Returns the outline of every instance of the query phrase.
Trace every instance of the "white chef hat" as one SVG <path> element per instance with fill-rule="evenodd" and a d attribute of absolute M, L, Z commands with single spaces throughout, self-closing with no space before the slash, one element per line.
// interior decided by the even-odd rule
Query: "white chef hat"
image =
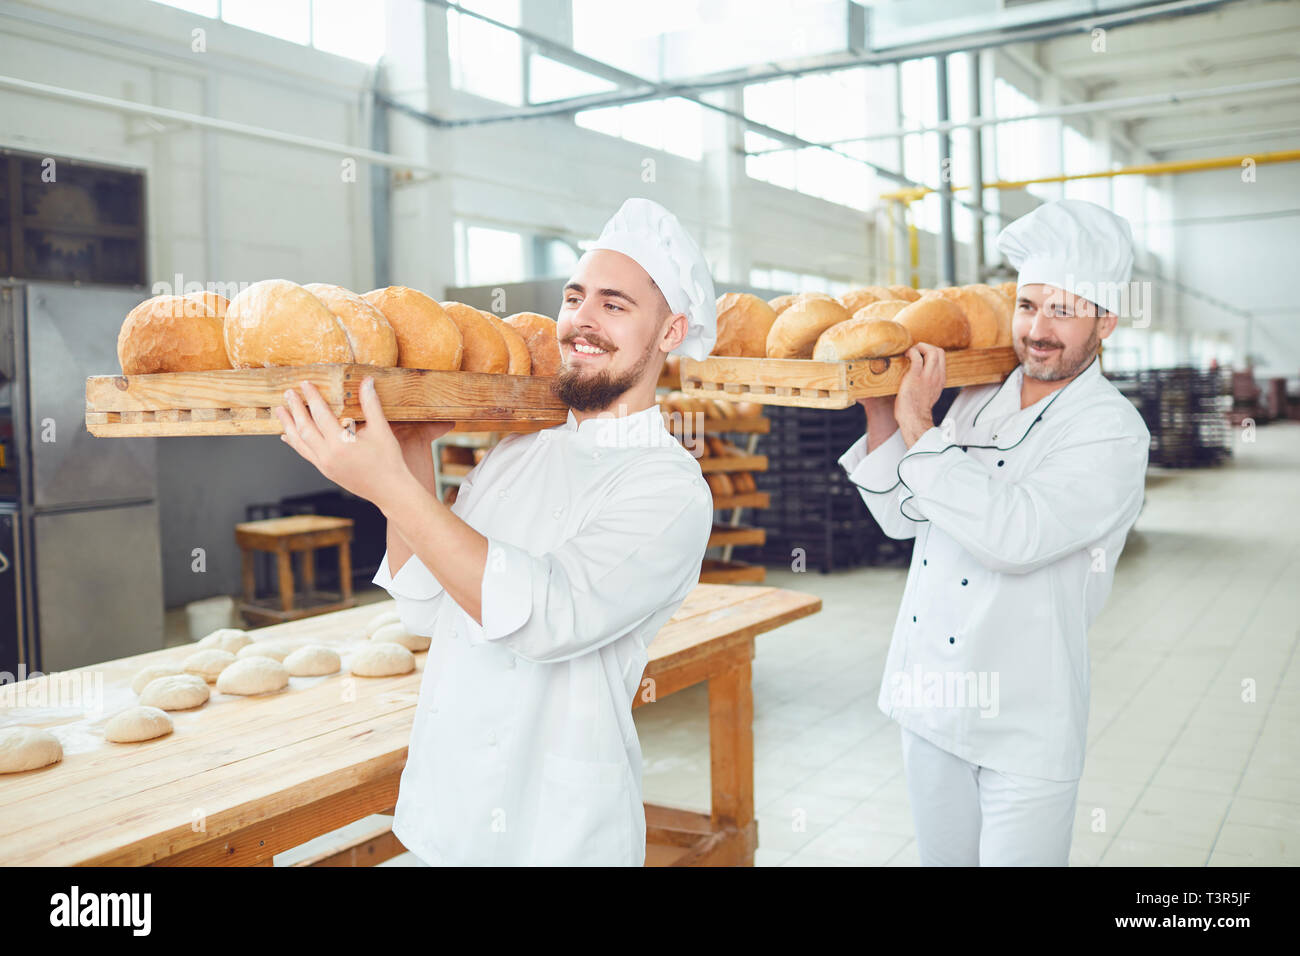
<path fill-rule="evenodd" d="M 1018 272 L 1017 288 L 1032 284 L 1047 284 L 1064 290 L 1094 303 L 1118 316 L 1125 301 L 1134 259 L 1131 227 L 1126 219 L 1097 204 L 1081 200 L 1063 199 L 1044 204 L 1006 226 L 997 237 L 997 247 Z"/>
<path fill-rule="evenodd" d="M 699 248 L 674 215 L 658 203 L 644 198 L 629 198 L 605 225 L 597 241 L 588 251 L 607 249 L 627 255 L 645 270 L 664 296 L 673 313 L 684 313 L 688 319 L 688 329 L 682 342 L 672 353 L 703 360 L 710 352 L 716 340 L 716 308 L 713 284 L 706 261 Z"/>

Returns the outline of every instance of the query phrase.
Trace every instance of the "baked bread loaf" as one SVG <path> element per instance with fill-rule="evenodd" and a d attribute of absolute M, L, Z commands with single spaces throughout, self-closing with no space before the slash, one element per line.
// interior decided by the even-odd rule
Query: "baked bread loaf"
<path fill-rule="evenodd" d="M 910 304 L 907 300 L 895 299 L 886 299 L 871 304 L 859 310 L 853 315 L 854 319 L 862 318 L 891 320 L 895 319 L 897 313 Z"/>
<path fill-rule="evenodd" d="M 129 312 L 119 330 L 117 352 L 122 372 L 126 375 L 209 370 L 231 368 L 224 339 L 223 319 L 199 297 L 160 295 L 142 302 Z"/>
<path fill-rule="evenodd" d="M 971 328 L 969 347 L 973 349 L 993 348 L 998 336 L 998 316 L 979 293 L 966 287 L 945 287 L 927 294 L 932 295 L 940 295 L 953 301 L 960 307 Z"/>
<path fill-rule="evenodd" d="M 503 337 L 478 309 L 459 302 L 448 301 L 439 303 L 448 316 L 455 322 L 461 332 L 464 348 L 460 370 L 500 374 L 506 373 L 509 367 L 509 352 Z"/>
<path fill-rule="evenodd" d="M 959 349 L 968 347 L 970 340 L 970 325 L 960 307 L 953 301 L 941 295 L 933 294 L 912 302 L 896 314 L 895 321 L 906 328 L 911 335 L 914 343 L 924 342 L 946 349 Z"/>
<path fill-rule="evenodd" d="M 729 475 L 734 490 L 737 494 L 750 493 L 757 491 L 755 480 L 750 472 L 736 472 Z"/>
<path fill-rule="evenodd" d="M 723 497 L 735 494 L 735 489 L 729 477 L 723 473 L 711 473 L 704 476 L 707 483 L 714 497 Z"/>
<path fill-rule="evenodd" d="M 460 370 L 463 353 L 463 341 L 459 328 L 435 300 L 421 292 L 402 286 L 390 286 L 363 294 L 362 298 L 378 309 L 385 317 L 393 329 L 398 344 L 398 367 L 438 370 Z"/>
<path fill-rule="evenodd" d="M 837 301 L 828 297 L 800 299 L 779 315 L 769 331 L 766 344 L 766 356 L 773 358 L 810 358 L 817 340 L 826 329 L 849 318 L 849 312 Z"/>
<path fill-rule="evenodd" d="M 254 283 L 238 294 L 229 304 L 224 324 L 224 337 L 228 356 L 233 368 L 251 368 L 343 363 L 354 362 L 353 351 L 347 335 L 337 318 L 318 298 L 297 283 L 281 279 L 270 279 Z"/>
<path fill-rule="evenodd" d="M 905 327 L 893 320 L 868 318 L 864 315 L 861 319 L 856 317 L 830 327 L 817 339 L 812 356 L 815 360 L 828 361 L 839 361 L 900 355 L 913 345 L 911 335 Z"/>
<path fill-rule="evenodd" d="M 797 297 L 797 294 L 787 294 L 768 299 L 768 304 L 772 307 L 773 311 L 778 315 L 791 305 Z"/>
<path fill-rule="evenodd" d="M 840 296 L 839 301 L 843 304 L 851 316 L 862 308 L 882 299 L 879 293 L 886 290 L 881 290 L 877 287 L 852 289 Z"/>
<path fill-rule="evenodd" d="M 507 374 L 516 375 L 531 375 L 532 360 L 526 344 L 521 335 L 501 318 L 486 310 L 479 310 L 482 315 L 491 322 L 501 336 L 506 345 L 508 354 L 508 363 Z"/>
<path fill-rule="evenodd" d="M 531 312 L 520 312 L 504 318 L 505 323 L 511 326 L 521 335 L 530 354 L 532 375 L 553 376 L 558 372 L 562 361 L 558 342 L 557 323 L 549 317 Z"/>
<path fill-rule="evenodd" d="M 312 283 L 302 286 L 325 305 L 334 315 L 347 337 L 355 363 L 384 367 L 395 367 L 398 359 L 398 348 L 396 336 L 391 325 L 380 311 L 360 296 L 339 286 L 320 283 Z"/>
<path fill-rule="evenodd" d="M 183 296 L 186 300 L 200 302 L 204 305 L 218 317 L 224 321 L 229 302 L 227 298 L 217 293 L 204 291 L 188 293 Z"/>
<path fill-rule="evenodd" d="M 778 316 L 768 303 L 754 295 L 745 293 L 728 293 L 717 298 L 717 332 L 715 344 L 710 354 L 723 356 L 764 357 L 766 353 L 766 338 Z"/>
<path fill-rule="evenodd" d="M 992 347 L 1007 347 L 1011 345 L 1011 326 L 1014 315 L 1014 301 L 1000 292 L 984 284 L 970 284 L 964 288 L 982 297 L 995 316 L 997 330 Z"/>
<path fill-rule="evenodd" d="M 902 299 L 909 301 L 917 301 L 921 296 L 920 292 L 910 286 L 904 285 L 890 285 L 887 290 L 891 293 L 891 298 Z"/>
<path fill-rule="evenodd" d="M 1011 299 L 1013 303 L 1013 309 L 1017 298 L 1018 281 L 1008 281 L 991 287 Z"/>

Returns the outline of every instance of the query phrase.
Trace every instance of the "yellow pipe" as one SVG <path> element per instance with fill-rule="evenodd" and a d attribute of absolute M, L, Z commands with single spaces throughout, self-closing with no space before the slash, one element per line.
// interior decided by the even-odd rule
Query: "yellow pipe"
<path fill-rule="evenodd" d="M 909 215 L 908 228 L 909 232 L 910 270 L 910 283 L 913 288 L 919 288 L 919 231 L 913 219 Z"/>
<path fill-rule="evenodd" d="M 1177 174 L 1240 166 L 1247 159 L 1258 165 L 1300 160 L 1300 150 L 1290 150 L 1254 155 L 1245 155 L 1193 160 L 1172 161 L 1123 167 L 1119 169 L 1085 173 L 1040 177 L 1016 181 L 996 181 L 984 184 L 985 189 L 1009 189 L 1022 188 L 1026 185 L 1061 182 L 1094 178 L 1107 178 L 1124 175 L 1150 175 Z M 909 203 L 939 190 L 934 188 L 918 186 L 881 194 L 880 198 L 897 200 Z M 971 188 L 968 186 L 952 186 L 953 191 Z"/>

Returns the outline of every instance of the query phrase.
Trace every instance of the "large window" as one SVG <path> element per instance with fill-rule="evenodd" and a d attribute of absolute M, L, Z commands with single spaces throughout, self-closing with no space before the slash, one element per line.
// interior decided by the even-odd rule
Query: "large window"
<path fill-rule="evenodd" d="M 750 85 L 744 89 L 744 113 L 749 119 L 813 142 L 828 143 L 860 137 L 885 127 L 893 120 L 892 111 L 886 114 L 876 83 L 881 70 L 856 68 Z M 845 156 L 820 148 L 786 149 L 746 157 L 746 174 L 757 179 L 857 209 L 870 209 L 884 187 L 870 168 L 850 156 L 877 162 L 888 157 L 879 141 L 837 143 L 835 148 Z M 781 145 L 778 140 L 750 131 L 745 136 L 746 150 L 769 150 Z"/>
<path fill-rule="evenodd" d="M 1018 181 L 1055 174 L 1053 169 L 1045 168 L 1045 164 L 1053 164 L 1058 153 L 1061 136 L 1061 123 L 1055 119 L 1029 119 L 997 125 L 997 175 L 1000 180 Z M 1000 77 L 994 81 L 994 101 L 995 115 L 1000 118 L 1028 115 L 1039 111 L 1039 103 Z M 1059 184 L 1030 184 L 1025 190 L 1045 200 L 1059 198 L 1061 191 Z"/>
<path fill-rule="evenodd" d="M 517 232 L 467 224 L 457 219 L 454 226 L 456 278 L 457 285 L 470 286 L 521 281 L 528 278 L 526 261 L 524 236 Z"/>
<path fill-rule="evenodd" d="M 511 31 L 466 14 L 447 10 L 448 44 L 452 86 L 473 94 L 516 106 L 521 105 L 523 89 L 522 50 L 520 38 Z M 460 0 L 460 5 L 511 26 L 519 26 L 519 0 Z"/>
<path fill-rule="evenodd" d="M 799 273 L 777 268 L 755 268 L 750 271 L 750 284 L 758 288 L 778 291 L 785 290 L 790 293 L 816 291 L 838 296 L 852 288 L 851 283 L 817 274 Z"/>
<path fill-rule="evenodd" d="M 1062 146 L 1065 174 L 1077 174 L 1105 170 L 1105 148 L 1067 123 L 1063 128 Z M 1105 178 L 1068 181 L 1065 185 L 1065 198 L 1085 200 L 1109 207 L 1111 201 L 1110 190 L 1110 180 Z"/>
<path fill-rule="evenodd" d="M 166 5 L 211 18 L 218 18 L 234 26 L 258 32 L 366 63 L 375 63 L 384 52 L 385 34 L 385 8 L 383 3 L 358 3 L 353 0 L 155 0 Z"/>
<path fill-rule="evenodd" d="M 702 158 L 703 106 L 676 96 L 662 100 L 652 100 L 578 112 L 575 116 L 575 123 L 579 126 L 698 161 Z"/>

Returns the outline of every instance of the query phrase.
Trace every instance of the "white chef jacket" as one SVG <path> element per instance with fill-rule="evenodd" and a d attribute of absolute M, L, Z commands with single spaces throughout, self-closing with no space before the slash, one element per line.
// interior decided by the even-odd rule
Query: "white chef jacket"
<path fill-rule="evenodd" d="M 1078 779 L 1083 768 L 1089 700 L 1089 661 L 1086 634 L 1111 589 L 1115 565 L 1142 504 L 1150 435 L 1137 409 L 1101 373 L 1098 358 L 1074 380 L 1025 409 L 1019 409 L 1024 366 L 1017 367 L 1003 384 L 963 388 L 942 423 L 929 429 L 908 450 L 899 431 L 867 455 L 865 435 L 839 459 L 886 535 L 897 539 L 916 537 L 912 560 L 885 667 L 877 706 L 901 725 L 960 758 L 998 771 L 1058 780 Z"/>
<path fill-rule="evenodd" d="M 407 630 L 433 638 L 425 665 L 392 831 L 423 861 L 436 865 L 644 865 L 645 823 L 641 792 L 641 753 L 631 711 L 654 636 L 697 584 L 712 525 L 712 497 L 696 459 L 668 433 L 657 406 L 622 417 L 575 420 L 536 433 L 507 435 L 465 476 L 451 510 L 488 539 L 489 549 L 481 592 L 482 626 L 453 601 L 427 567 L 414 554 L 392 577 L 386 553 L 373 582 L 389 591 Z"/>

